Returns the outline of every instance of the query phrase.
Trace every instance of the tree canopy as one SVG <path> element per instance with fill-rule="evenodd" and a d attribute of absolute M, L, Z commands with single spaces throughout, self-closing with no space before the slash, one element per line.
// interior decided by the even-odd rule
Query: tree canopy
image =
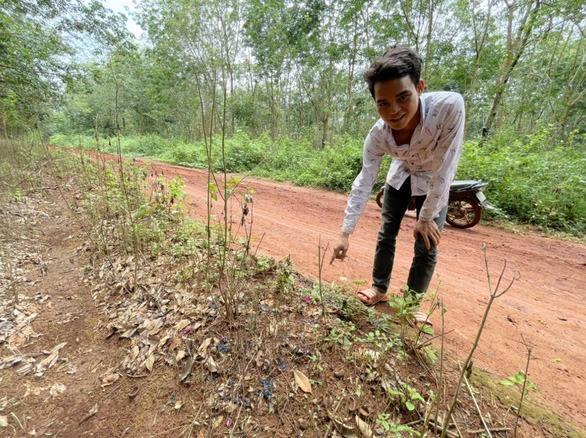
<path fill-rule="evenodd" d="M 586 133 L 585 110 L 586 78 L 584 40 L 586 8 L 582 1 L 497 0 L 302 0 L 294 3 L 281 0 L 145 0 L 139 3 L 134 18 L 145 31 L 144 41 L 136 45 L 124 29 L 124 17 L 107 10 L 97 1 L 86 3 L 79 0 L 9 0 L 0 7 L 0 126 L 6 134 L 34 124 L 47 131 L 111 134 L 115 106 L 122 116 L 125 134 L 153 133 L 195 139 L 221 130 L 229 136 L 241 129 L 253 137 L 266 133 L 272 137 L 309 138 L 319 148 L 341 133 L 362 137 L 374 120 L 374 110 L 360 73 L 391 44 L 407 44 L 418 50 L 426 60 L 423 75 L 429 90 L 456 90 L 464 95 L 467 105 L 467 137 L 479 137 L 484 127 L 492 132 L 506 130 L 529 134 L 537 128 L 549 128 L 560 141 L 577 132 Z"/>
<path fill-rule="evenodd" d="M 99 55 L 104 50 L 128 44 L 128 36 L 125 27 L 125 18 L 113 13 L 97 1 L 85 2 L 78 0 L 5 0 L 0 6 L 0 133 L 18 132 L 43 123 L 64 91 L 67 84 L 74 82 L 85 67 L 78 65 L 82 59 L 78 55 Z"/>

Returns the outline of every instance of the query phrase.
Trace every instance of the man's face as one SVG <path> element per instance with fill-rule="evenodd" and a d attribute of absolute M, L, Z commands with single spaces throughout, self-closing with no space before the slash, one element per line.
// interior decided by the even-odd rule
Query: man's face
<path fill-rule="evenodd" d="M 420 120 L 419 107 L 419 95 L 423 92 L 424 86 L 423 80 L 416 86 L 408 75 L 404 77 L 390 80 L 383 82 L 376 82 L 374 85 L 374 96 L 377 109 L 379 115 L 392 130 L 397 131 L 410 130 L 415 129 Z"/>

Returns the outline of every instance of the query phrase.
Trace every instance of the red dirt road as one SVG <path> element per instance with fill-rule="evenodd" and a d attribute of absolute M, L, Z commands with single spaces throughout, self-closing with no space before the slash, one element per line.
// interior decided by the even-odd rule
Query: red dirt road
<path fill-rule="evenodd" d="M 488 291 L 482 246 L 486 244 L 493 288 L 506 259 L 507 267 L 503 282 L 507 286 L 515 270 L 521 275 L 509 292 L 495 302 L 474 358 L 474 365 L 506 379 L 525 367 L 527 351 L 522 338 L 534 348 L 528 377 L 539 388 L 542 399 L 556 412 L 572 419 L 586 430 L 586 375 L 583 365 L 586 361 L 585 319 L 586 246 L 531 234 L 517 234 L 510 231 L 480 225 L 468 230 L 459 230 L 446 225 L 440 248 L 441 253 L 432 289 L 440 283 L 439 294 L 448 310 L 445 316 L 447 347 L 463 360 L 470 350 L 488 300 Z M 297 270 L 309 277 L 318 278 L 318 244 L 321 238 L 322 246 L 330 244 L 322 277 L 326 282 L 349 283 L 359 280 L 369 282 L 375 240 L 380 220 L 379 210 L 374 202 L 369 205 L 350 241 L 350 248 L 347 260 L 329 265 L 332 247 L 336 244 L 347 195 L 248 178 L 243 185 L 254 190 L 253 234 L 258 240 L 263 236 L 258 252 L 279 259 L 290 255 Z M 206 172 L 161 164 L 156 165 L 167 176 L 181 176 L 185 180 L 187 193 L 196 215 L 203 218 L 206 210 Z M 414 217 L 405 217 L 397 244 L 397 253 L 391 288 L 398 291 L 406 280 L 412 254 Z M 241 215 L 236 205 L 233 214 L 237 223 Z M 436 313 L 431 319 L 439 326 L 439 317 Z"/>

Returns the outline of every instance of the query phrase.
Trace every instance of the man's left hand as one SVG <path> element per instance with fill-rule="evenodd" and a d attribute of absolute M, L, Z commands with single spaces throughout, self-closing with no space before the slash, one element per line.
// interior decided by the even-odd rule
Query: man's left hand
<path fill-rule="evenodd" d="M 437 225 L 434 220 L 428 221 L 417 220 L 413 234 L 416 240 L 420 233 L 422 237 L 427 250 L 430 250 L 432 245 L 434 246 L 438 246 L 440 242 L 441 237 L 441 233 Z"/>

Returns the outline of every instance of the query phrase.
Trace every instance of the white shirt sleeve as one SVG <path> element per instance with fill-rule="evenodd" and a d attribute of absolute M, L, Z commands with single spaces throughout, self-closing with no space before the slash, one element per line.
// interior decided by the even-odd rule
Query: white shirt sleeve
<path fill-rule="evenodd" d="M 354 180 L 345 211 L 345 215 L 342 227 L 342 232 L 353 233 L 359 219 L 364 211 L 367 204 L 380 168 L 384 153 L 380 145 L 380 141 L 375 134 L 376 128 L 376 124 L 365 139 L 363 151 L 363 163 L 362 170 Z"/>

